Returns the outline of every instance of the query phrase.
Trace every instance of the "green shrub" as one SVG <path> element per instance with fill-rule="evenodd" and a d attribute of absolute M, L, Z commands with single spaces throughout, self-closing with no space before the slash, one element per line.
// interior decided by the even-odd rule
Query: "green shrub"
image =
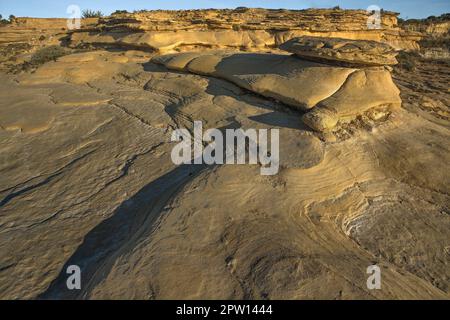
<path fill-rule="evenodd" d="M 436 38 L 438 37 L 434 38 L 426 38 L 422 40 L 419 42 L 422 49 L 423 48 L 436 48 L 436 47 L 440 48 L 444 48 L 448 50 L 450 50 L 450 37 L 442 37 Z"/>
<path fill-rule="evenodd" d="M 126 14 L 129 12 L 126 10 L 116 10 L 116 11 L 111 14 L 113 15 L 122 14 Z"/>
<path fill-rule="evenodd" d="M 38 66 L 50 61 L 56 61 L 56 59 L 67 54 L 68 54 L 68 52 L 65 48 L 55 45 L 53 46 L 45 47 L 35 52 L 32 56 L 30 60 L 30 64 L 33 66 Z"/>
<path fill-rule="evenodd" d="M 417 66 L 417 61 L 420 60 L 420 56 L 417 51 L 416 53 L 415 51 L 409 52 L 402 51 L 397 55 L 397 59 L 399 63 L 398 66 L 399 67 L 408 71 L 412 71 L 416 70 Z"/>
<path fill-rule="evenodd" d="M 439 16 L 429 16 L 428 18 L 422 19 L 411 19 L 405 18 L 403 22 L 409 24 L 414 24 L 423 23 L 427 24 L 434 23 L 445 22 L 450 20 L 450 13 L 445 13 Z"/>
<path fill-rule="evenodd" d="M 88 9 L 86 9 L 82 11 L 82 18 L 98 18 L 103 17 L 103 13 L 100 11 L 96 11 Z"/>
<path fill-rule="evenodd" d="M 12 15 L 13 19 L 11 19 L 11 15 L 9 20 L 7 19 L 3 19 L 3 17 L 4 16 L 0 15 L 0 25 L 10 24 L 15 17 L 13 16 Z"/>

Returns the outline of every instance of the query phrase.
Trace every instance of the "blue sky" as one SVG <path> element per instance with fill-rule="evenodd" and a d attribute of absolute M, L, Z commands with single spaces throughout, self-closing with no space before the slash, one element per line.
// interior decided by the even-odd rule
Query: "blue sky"
<path fill-rule="evenodd" d="M 114 0 L 37 0 L 0 0 L 0 14 L 7 18 L 10 14 L 17 16 L 42 17 L 67 17 L 66 9 L 69 5 L 74 4 L 80 6 L 81 9 L 91 9 L 100 10 L 106 14 L 108 14 L 118 9 L 131 11 L 141 9 L 179 9 L 202 8 L 233 8 L 238 6 L 253 7 L 298 9 L 303 9 L 312 7 L 321 8 L 327 8 L 339 5 L 341 8 L 364 9 L 371 5 L 377 5 L 384 9 L 401 13 L 401 17 L 406 18 L 420 18 L 427 17 L 431 15 L 439 15 L 443 13 L 450 12 L 450 0 L 345 0 L 341 1 L 323 0 L 257 0 L 245 1 L 231 0 L 229 1 L 223 0 L 128 0 L 124 1 Z"/>

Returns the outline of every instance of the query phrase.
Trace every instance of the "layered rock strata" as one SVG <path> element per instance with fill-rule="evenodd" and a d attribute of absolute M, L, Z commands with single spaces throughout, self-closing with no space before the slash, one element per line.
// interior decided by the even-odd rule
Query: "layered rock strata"
<path fill-rule="evenodd" d="M 212 76 L 227 80 L 241 87 L 266 97 L 273 98 L 299 110 L 308 112 L 301 118 L 307 125 L 316 131 L 329 131 L 340 121 L 350 120 L 371 109 L 378 108 L 393 108 L 401 105 L 399 91 L 393 82 L 389 70 L 384 67 L 344 67 L 307 61 L 294 56 L 278 54 L 222 52 L 217 51 L 208 53 L 182 53 L 157 56 L 151 60 L 170 69 L 190 72 L 195 74 Z"/>
<path fill-rule="evenodd" d="M 398 63 L 395 57 L 397 53 L 395 49 L 387 44 L 381 43 L 374 41 L 350 40 L 338 38 L 298 37 L 300 38 L 294 38 L 281 45 L 280 49 L 293 53 L 302 58 L 321 61 L 328 61 L 334 63 L 341 62 L 353 65 L 370 65 L 374 66 L 393 65 Z"/>
<path fill-rule="evenodd" d="M 68 35 L 67 19 L 61 18 L 31 18 L 26 17 L 14 19 L 11 23 L 0 26 L 0 64 L 9 63 L 19 63 L 28 60 L 31 54 L 40 48 L 52 45 L 59 45 L 64 42 Z M 81 23 L 82 29 L 91 27 L 97 24 L 98 18 L 91 18 L 89 19 L 82 19 Z"/>
<path fill-rule="evenodd" d="M 254 9 L 240 8 L 232 10 L 228 9 L 220 10 L 146 11 L 135 13 L 123 13 L 110 16 L 99 20 L 98 24 L 92 28 L 73 33 L 71 38 L 73 46 L 86 45 L 114 45 L 163 51 L 192 49 L 192 47 L 213 48 L 233 48 L 247 51 L 274 48 L 294 37 L 305 36 L 336 37 L 359 40 L 371 40 L 388 43 L 399 49 L 411 49 L 418 48 L 416 40 L 420 39 L 416 33 L 402 31 L 397 25 L 397 14 L 392 12 L 383 12 L 381 16 L 380 29 L 369 29 L 367 23 L 370 14 L 363 10 L 340 10 L 326 9 L 286 10 Z"/>

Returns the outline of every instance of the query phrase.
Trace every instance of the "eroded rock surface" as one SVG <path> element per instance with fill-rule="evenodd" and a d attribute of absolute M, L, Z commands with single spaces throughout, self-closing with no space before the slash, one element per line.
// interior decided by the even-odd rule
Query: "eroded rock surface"
<path fill-rule="evenodd" d="M 69 32 L 67 24 L 68 20 L 64 18 L 24 18 L 20 17 L 14 19 L 11 23 L 5 24 L 0 26 L 0 68 L 4 71 L 9 69 L 11 65 L 15 65 L 23 62 L 29 60 L 32 54 L 41 48 L 53 45 L 59 45 L 64 42 L 68 36 Z M 97 24 L 98 18 L 90 18 L 81 20 L 81 29 L 89 28 Z"/>
<path fill-rule="evenodd" d="M 0 298 L 8 299 L 449 299 L 450 255 L 450 170 L 448 66 L 419 59 L 416 72 L 404 67 L 403 59 L 395 68 L 394 77 L 404 104 L 396 109 L 387 106 L 401 103 L 387 68 L 347 68 L 308 61 L 287 54 L 247 53 L 226 50 L 160 55 L 139 50 L 108 50 L 77 52 L 43 64 L 33 72 L 0 73 Z M 174 128 L 191 128 L 195 120 L 202 121 L 204 128 L 280 129 L 280 172 L 273 176 L 260 176 L 260 165 L 174 165 L 170 156 L 174 144 L 170 138 Z M 382 269 L 382 290 L 368 290 L 366 267 L 376 264 Z M 82 269 L 82 290 L 68 290 L 66 268 L 75 264 Z M 328 135 L 309 130 L 305 116 L 321 130 L 337 125 Z"/>
<path fill-rule="evenodd" d="M 423 19 L 410 19 L 402 22 L 401 27 L 406 30 L 414 32 L 418 32 L 421 36 L 420 47 L 420 54 L 425 58 L 433 60 L 450 60 L 450 12 L 437 17 L 433 16 Z"/>
<path fill-rule="evenodd" d="M 380 29 L 370 30 L 367 25 L 369 14 L 363 10 L 343 10 L 321 9 L 295 10 L 253 9 L 241 8 L 243 9 L 169 11 L 159 10 L 117 14 L 100 20 L 97 26 L 71 35 L 71 45 L 76 46 L 90 45 L 115 46 L 149 49 L 160 51 L 181 50 L 185 51 L 210 48 L 216 49 L 231 48 L 251 51 L 272 49 L 292 38 L 300 36 L 333 37 L 360 40 L 371 40 L 388 43 L 397 48 L 417 48 L 416 41 L 421 38 L 417 33 L 401 30 L 397 25 L 397 14 L 392 12 L 383 12 Z"/>
<path fill-rule="evenodd" d="M 184 53 L 159 56 L 154 57 L 152 61 L 162 64 L 170 69 L 186 71 L 202 75 L 210 75 L 230 81 L 241 87 L 266 97 L 273 98 L 297 109 L 305 111 L 314 109 L 311 114 L 306 114 L 303 119 L 308 126 L 318 131 L 324 131 L 332 129 L 339 120 L 351 119 L 373 108 L 380 107 L 398 107 L 401 103 L 399 91 L 393 82 L 389 71 L 383 67 L 357 69 L 321 64 L 300 59 L 293 56 L 275 54 L 219 52 L 212 53 Z"/>
<path fill-rule="evenodd" d="M 355 65 L 372 65 L 376 66 L 393 65 L 397 64 L 395 57 L 397 53 L 394 48 L 386 44 L 374 41 L 349 40 L 340 38 L 299 37 L 287 41 L 280 46 L 280 49 L 293 53 L 300 57 L 320 61 L 340 62 Z"/>

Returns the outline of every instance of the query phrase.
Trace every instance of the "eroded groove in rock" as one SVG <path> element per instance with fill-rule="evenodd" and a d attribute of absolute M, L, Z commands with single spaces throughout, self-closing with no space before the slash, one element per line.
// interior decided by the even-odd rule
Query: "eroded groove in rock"
<path fill-rule="evenodd" d="M 417 48 L 416 40 L 421 38 L 416 32 L 407 32 L 398 28 L 397 23 L 397 14 L 384 11 L 381 20 L 381 28 L 377 30 L 367 30 L 368 13 L 362 10 L 335 10 L 325 9 L 295 10 L 240 9 L 210 10 L 167 11 L 153 11 L 137 13 L 121 13 L 99 20 L 97 25 L 89 30 L 72 33 L 71 38 L 71 44 L 75 46 L 88 44 L 111 45 L 118 45 L 130 48 L 138 48 L 165 51 L 177 48 L 187 50 L 198 47 L 219 49 L 227 48 L 251 50 L 261 50 L 274 48 L 292 38 L 300 36 L 333 37 L 361 40 L 372 40 L 389 43 L 398 48 Z"/>

